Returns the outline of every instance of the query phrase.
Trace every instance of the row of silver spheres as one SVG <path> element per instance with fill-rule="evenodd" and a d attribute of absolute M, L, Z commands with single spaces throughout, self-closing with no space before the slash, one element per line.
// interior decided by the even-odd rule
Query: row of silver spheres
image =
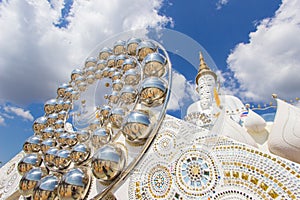
<path fill-rule="evenodd" d="M 141 146 L 144 152 L 148 148 L 163 117 L 166 109 L 171 81 L 171 65 L 167 53 L 160 44 L 154 41 L 132 38 L 127 41 L 119 40 L 114 43 L 112 48 L 103 47 L 96 56 L 87 58 L 82 68 L 73 70 L 71 74 L 71 80 L 67 83 L 61 85 L 57 90 L 57 97 L 48 101 L 44 104 L 45 115 L 36 119 L 33 124 L 34 135 L 27 139 L 23 146 L 24 156 L 18 164 L 18 171 L 22 177 L 19 184 L 19 191 L 24 198 L 39 200 L 51 200 L 60 199 L 65 200 L 78 199 L 87 199 L 93 178 L 97 179 L 102 186 L 104 191 L 107 187 L 112 188 L 111 185 L 115 184 L 116 180 L 132 169 L 139 159 L 133 159 L 142 155 L 129 155 L 127 147 L 132 146 Z M 111 87 L 111 94 L 104 94 L 105 101 L 104 105 L 96 105 L 95 110 L 87 115 L 82 114 L 73 110 L 76 103 L 80 101 L 83 107 L 86 100 L 82 100 L 89 85 L 97 83 L 104 87 Z M 67 128 L 67 123 L 81 124 L 80 128 Z M 69 122 L 72 116 L 73 122 Z"/>

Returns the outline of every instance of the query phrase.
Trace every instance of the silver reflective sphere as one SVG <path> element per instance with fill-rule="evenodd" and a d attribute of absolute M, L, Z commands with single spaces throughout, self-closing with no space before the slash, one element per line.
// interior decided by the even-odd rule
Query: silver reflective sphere
<path fill-rule="evenodd" d="M 48 117 L 47 121 L 48 125 L 51 125 L 55 123 L 55 122 L 58 118 L 58 114 L 56 113 L 51 113 L 53 114 L 49 114 Z"/>
<path fill-rule="evenodd" d="M 142 83 L 140 94 L 141 100 L 142 103 L 147 106 L 156 106 L 160 105 L 164 102 L 167 91 L 166 85 L 165 82 L 160 79 L 156 77 L 149 77 L 151 78 L 146 78 Z"/>
<path fill-rule="evenodd" d="M 54 139 L 50 138 L 45 140 L 41 143 L 41 149 L 44 155 L 47 151 L 47 150 L 51 148 L 51 147 L 55 147 L 56 145 L 56 141 Z"/>
<path fill-rule="evenodd" d="M 77 144 L 78 140 L 77 139 L 77 135 L 74 133 L 70 133 L 72 134 L 68 134 L 67 137 L 66 142 L 69 147 L 71 147 Z"/>
<path fill-rule="evenodd" d="M 72 102 L 70 100 L 66 100 L 65 102 L 64 100 L 63 109 L 65 111 L 67 111 L 72 108 Z"/>
<path fill-rule="evenodd" d="M 105 68 L 107 64 L 107 60 L 98 60 L 97 63 L 96 68 L 97 70 L 101 70 Z"/>
<path fill-rule="evenodd" d="M 144 41 L 140 42 L 137 48 L 137 52 L 138 60 L 141 61 L 145 58 L 148 54 L 153 53 L 156 51 L 157 47 L 150 41 Z"/>
<path fill-rule="evenodd" d="M 104 47 L 99 53 L 99 60 L 105 60 L 112 54 L 112 50 L 109 48 L 108 47 Z"/>
<path fill-rule="evenodd" d="M 57 100 L 55 107 L 55 112 L 58 113 L 63 110 L 63 107 L 64 101 L 60 99 L 61 100 Z"/>
<path fill-rule="evenodd" d="M 123 83 L 120 79 L 116 79 L 118 80 L 114 80 L 112 84 L 112 87 L 114 91 L 120 91 L 123 87 L 124 84 Z"/>
<path fill-rule="evenodd" d="M 126 49 L 125 48 L 126 42 L 122 40 L 119 40 L 115 42 L 114 45 L 113 50 L 114 54 L 118 55 L 121 54 L 125 53 Z"/>
<path fill-rule="evenodd" d="M 68 168 L 71 163 L 70 152 L 69 150 L 58 150 L 54 158 L 54 163 L 55 167 L 59 169 L 59 170 L 63 170 Z"/>
<path fill-rule="evenodd" d="M 81 129 L 83 130 L 79 130 L 76 132 L 78 141 L 81 142 L 85 142 L 89 139 L 90 135 L 89 131 L 87 130 Z"/>
<path fill-rule="evenodd" d="M 101 105 L 100 114 L 105 118 L 107 118 L 109 115 L 111 110 L 111 106 L 107 105 L 103 105 L 102 107 Z"/>
<path fill-rule="evenodd" d="M 52 147 L 48 149 L 44 154 L 44 163 L 47 167 L 51 168 L 54 167 L 54 160 L 56 153 L 57 155 L 58 149 L 56 147 Z"/>
<path fill-rule="evenodd" d="M 102 77 L 102 70 L 97 70 L 95 73 L 95 79 L 101 79 Z"/>
<path fill-rule="evenodd" d="M 114 128 L 120 128 L 123 122 L 123 118 L 125 114 L 124 110 L 122 108 L 116 107 L 118 108 L 114 108 L 111 112 L 110 117 L 109 115 L 109 120 Z"/>
<path fill-rule="evenodd" d="M 121 79 L 122 77 L 122 73 L 118 71 L 115 71 L 112 76 L 113 77 L 111 77 L 113 81 L 118 80 L 116 79 Z"/>
<path fill-rule="evenodd" d="M 110 68 L 108 71 L 108 77 L 111 78 L 112 78 L 112 77 L 116 71 L 116 69 L 114 68 Z"/>
<path fill-rule="evenodd" d="M 81 75 L 83 76 L 79 76 L 77 78 L 76 76 L 75 83 L 77 86 L 81 83 L 84 83 L 86 80 L 85 76 Z"/>
<path fill-rule="evenodd" d="M 124 81 L 126 85 L 135 85 L 139 83 L 140 79 L 140 73 L 135 69 L 130 69 L 126 71 L 124 75 Z"/>
<path fill-rule="evenodd" d="M 119 97 L 119 93 L 116 91 L 112 91 L 112 92 L 108 97 L 109 102 L 114 104 L 118 103 Z"/>
<path fill-rule="evenodd" d="M 126 59 L 125 59 L 122 65 L 122 67 L 125 72 L 130 69 L 135 69 L 136 67 L 136 63 L 134 59 L 130 58 Z"/>
<path fill-rule="evenodd" d="M 116 56 L 114 55 L 110 55 L 107 59 L 107 67 L 110 68 L 114 68 L 115 66 L 115 60 Z"/>
<path fill-rule="evenodd" d="M 132 56 L 135 56 L 136 54 L 136 52 L 138 45 L 141 41 L 141 39 L 135 38 L 130 38 L 127 42 L 127 53 Z"/>
<path fill-rule="evenodd" d="M 126 156 L 124 150 L 117 146 L 112 144 L 107 144 L 102 147 L 93 155 L 92 160 L 91 166 L 93 175 L 102 182 L 105 183 L 109 183 L 115 179 L 123 170 L 125 166 L 126 162 Z"/>
<path fill-rule="evenodd" d="M 55 139 L 59 138 L 61 134 L 65 133 L 65 130 L 63 128 L 59 128 L 54 130 L 54 135 L 53 133 L 54 138 L 57 138 Z"/>
<path fill-rule="evenodd" d="M 121 94 L 120 96 L 122 101 L 126 104 L 130 104 L 134 102 L 135 102 L 137 94 L 137 92 L 133 87 L 129 86 L 124 86 L 122 90 L 121 89 Z"/>
<path fill-rule="evenodd" d="M 110 67 L 109 69 L 109 67 L 105 67 L 102 71 L 102 76 L 104 77 L 108 77 Z"/>
<path fill-rule="evenodd" d="M 73 162 L 77 165 L 79 165 L 83 163 L 88 160 L 89 157 L 91 152 L 90 148 L 87 145 L 83 144 L 78 144 L 74 146 L 71 151 L 70 155 L 72 162 Z"/>
<path fill-rule="evenodd" d="M 64 110 L 63 110 L 59 112 L 58 115 L 58 119 L 63 120 L 67 119 L 68 115 L 68 113 Z"/>
<path fill-rule="evenodd" d="M 47 117 L 40 117 L 36 119 L 33 124 L 33 129 L 36 134 L 40 134 L 42 131 L 42 130 L 46 128 L 47 124 Z"/>
<path fill-rule="evenodd" d="M 74 91 L 73 87 L 69 87 L 65 89 L 65 98 L 71 98 L 72 96 L 72 92 Z"/>
<path fill-rule="evenodd" d="M 94 75 L 95 70 L 96 72 L 96 67 L 95 66 L 91 66 L 85 69 L 85 76 Z"/>
<path fill-rule="evenodd" d="M 55 112 L 56 99 L 51 99 L 47 101 L 46 102 L 44 105 L 44 110 L 46 114 L 50 114 L 54 112 Z"/>
<path fill-rule="evenodd" d="M 22 196 L 23 195 L 24 197 L 28 197 L 32 195 L 35 187 L 44 175 L 45 175 L 43 170 L 40 168 L 36 168 L 32 169 L 24 174 L 19 183 L 19 190 Z"/>
<path fill-rule="evenodd" d="M 40 155 L 38 154 L 27 154 L 20 160 L 17 167 L 18 171 L 21 175 L 23 175 L 30 170 L 41 165 L 42 159 Z"/>
<path fill-rule="evenodd" d="M 118 55 L 115 60 L 116 64 L 116 68 L 121 68 L 125 59 L 126 59 L 126 55 L 122 54 L 120 55 Z"/>
<path fill-rule="evenodd" d="M 86 59 L 85 64 L 85 68 L 86 68 L 96 65 L 97 59 L 93 57 L 90 57 Z"/>
<path fill-rule="evenodd" d="M 78 91 L 74 90 L 71 92 L 71 99 L 76 100 L 78 100 L 80 96 L 80 93 Z"/>
<path fill-rule="evenodd" d="M 42 141 L 41 137 L 37 135 L 32 135 L 34 136 L 29 137 L 25 142 L 23 146 L 23 151 L 26 153 L 36 153 L 40 151 L 40 145 Z"/>
<path fill-rule="evenodd" d="M 43 140 L 50 138 L 52 138 L 54 135 L 54 129 L 52 127 L 48 127 L 44 129 L 43 128 L 43 132 L 42 130 L 41 136 Z"/>
<path fill-rule="evenodd" d="M 57 93 L 59 97 L 64 97 L 65 95 L 65 89 L 71 86 L 69 85 L 71 84 L 64 83 L 60 85 L 57 90 Z"/>
<path fill-rule="evenodd" d="M 58 142 L 61 147 L 63 147 L 67 145 L 67 141 L 68 133 L 65 132 L 61 134 L 60 135 L 57 139 Z"/>
<path fill-rule="evenodd" d="M 63 176 L 58 186 L 58 193 L 59 199 L 64 200 L 80 200 L 85 199 L 89 189 L 91 180 L 90 177 L 85 169 L 77 168 L 76 168 L 68 170 Z"/>
<path fill-rule="evenodd" d="M 143 66 L 144 74 L 147 76 L 151 76 L 160 77 L 164 75 L 166 71 L 166 67 L 165 67 L 167 62 L 165 57 L 162 55 L 158 53 L 151 53 L 146 56 L 143 62 L 144 68 Z"/>
<path fill-rule="evenodd" d="M 86 90 L 87 88 L 87 83 L 83 82 L 82 82 L 78 84 L 78 89 L 82 92 Z"/>
<path fill-rule="evenodd" d="M 43 177 L 38 183 L 34 189 L 32 199 L 35 200 L 57 200 L 57 189 L 59 181 L 59 179 L 57 176 L 53 175 L 50 175 Z"/>
<path fill-rule="evenodd" d="M 93 84 L 95 80 L 95 75 L 93 74 L 91 74 L 87 76 L 87 80 L 86 78 L 88 84 Z"/>
<path fill-rule="evenodd" d="M 111 134 L 109 130 L 104 128 L 99 128 L 95 130 L 92 134 L 91 138 L 91 142 L 93 146 L 93 147 L 98 148 L 109 142 L 110 142 L 111 138 Z"/>
<path fill-rule="evenodd" d="M 125 124 L 122 130 L 122 132 L 128 141 L 134 144 L 143 144 L 147 139 L 150 133 L 151 127 L 151 123 L 149 115 L 147 112 L 138 110 L 134 110 L 136 111 L 131 111 L 127 117 Z"/>
<path fill-rule="evenodd" d="M 82 76 L 83 73 L 81 69 L 74 69 L 71 73 L 71 80 L 74 81 L 77 79 L 75 78 L 79 78 L 77 77 Z"/>
<path fill-rule="evenodd" d="M 65 123 L 63 122 L 65 121 L 57 118 L 59 120 L 56 120 L 54 124 L 54 128 L 57 129 L 64 128 Z"/>

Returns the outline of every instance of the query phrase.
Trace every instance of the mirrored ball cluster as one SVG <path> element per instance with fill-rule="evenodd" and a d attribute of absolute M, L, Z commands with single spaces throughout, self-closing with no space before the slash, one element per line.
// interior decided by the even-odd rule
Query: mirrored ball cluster
<path fill-rule="evenodd" d="M 169 95 L 169 89 L 171 82 L 171 65 L 167 53 L 160 44 L 154 41 L 132 38 L 126 41 L 119 40 L 114 43 L 112 48 L 105 47 L 97 51 L 96 55 L 86 58 L 82 68 L 74 69 L 71 74 L 70 81 L 59 86 L 57 90 L 57 98 L 46 101 L 44 105 L 45 114 L 34 121 L 33 128 L 34 134 L 26 140 L 23 146 L 23 150 L 26 154 L 18 164 L 18 171 L 22 176 L 19 186 L 20 193 L 27 198 L 43 200 L 50 199 L 85 199 L 88 195 L 92 180 L 96 178 L 103 187 L 113 184 L 116 179 L 125 171 L 129 172 L 138 161 L 133 159 L 135 163 L 129 163 L 128 157 L 132 158 L 140 155 L 129 155 L 125 147 L 129 145 L 149 147 L 151 136 L 157 129 L 164 116 Z M 100 105 L 94 105 L 94 111 L 90 112 L 86 111 L 87 101 L 85 95 L 89 86 L 97 83 L 105 91 L 110 91 L 110 93 L 101 93 L 104 100 Z"/>

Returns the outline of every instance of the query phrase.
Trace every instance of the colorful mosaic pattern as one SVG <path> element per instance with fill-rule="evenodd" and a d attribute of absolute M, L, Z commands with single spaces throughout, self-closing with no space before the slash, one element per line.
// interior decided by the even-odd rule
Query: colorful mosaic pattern
<path fill-rule="evenodd" d="M 129 199 L 214 199 L 218 200 L 241 199 L 300 199 L 300 166 L 297 164 L 274 155 L 264 153 L 252 147 L 237 142 L 225 137 L 209 134 L 209 132 L 180 120 L 169 116 L 165 120 L 152 148 L 142 160 L 131 176 L 129 184 Z"/>

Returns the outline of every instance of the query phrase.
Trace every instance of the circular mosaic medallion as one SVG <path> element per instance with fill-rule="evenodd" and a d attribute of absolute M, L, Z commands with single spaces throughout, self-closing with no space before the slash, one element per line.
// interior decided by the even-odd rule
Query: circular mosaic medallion
<path fill-rule="evenodd" d="M 155 140 L 154 147 L 154 152 L 158 154 L 160 156 L 167 159 L 171 156 L 173 155 L 174 151 L 176 148 L 176 141 L 173 133 L 169 131 L 166 131 L 158 135 L 157 139 Z"/>
<path fill-rule="evenodd" d="M 153 167 L 148 175 L 149 186 L 149 190 L 151 194 L 154 198 L 165 198 L 168 194 L 170 190 L 172 184 L 172 180 L 171 175 L 168 169 L 166 167 L 159 165 Z"/>
<path fill-rule="evenodd" d="M 175 171 L 176 169 L 176 182 L 179 188 L 184 194 L 194 196 L 201 196 L 214 189 L 217 183 L 217 173 L 216 168 L 214 162 L 207 152 L 205 152 L 201 149 L 189 149 L 183 154 L 181 156 L 177 161 Z"/>

